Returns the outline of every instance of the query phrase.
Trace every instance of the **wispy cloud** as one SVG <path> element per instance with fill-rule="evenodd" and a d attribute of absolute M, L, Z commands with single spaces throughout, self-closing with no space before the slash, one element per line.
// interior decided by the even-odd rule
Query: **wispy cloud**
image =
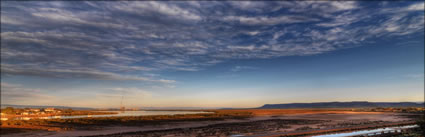
<path fill-rule="evenodd" d="M 55 97 L 48 94 L 44 92 L 40 89 L 28 88 L 22 86 L 22 85 L 6 83 L 5 82 L 1 82 L 1 102 L 2 104 L 6 103 L 21 104 L 25 104 L 27 105 L 31 103 L 48 103 L 54 101 Z"/>
<path fill-rule="evenodd" d="M 151 97 L 152 95 L 152 93 L 143 89 L 137 88 L 126 88 L 118 87 L 116 88 L 109 88 L 104 90 L 101 95 L 115 97 L 127 96 L 125 97 L 129 98 L 133 98 L 137 96 L 138 97 Z"/>
<path fill-rule="evenodd" d="M 314 21 L 318 21 L 320 20 L 311 17 L 299 16 L 288 15 L 286 16 L 271 17 L 263 16 L 250 17 L 244 16 L 228 16 L 223 18 L 224 21 L 235 21 L 241 24 L 250 25 L 274 25 L 278 24 L 295 23 L 310 22 Z"/>
<path fill-rule="evenodd" d="M 156 13 L 170 17 L 174 19 L 184 19 L 192 21 L 198 21 L 202 19 L 203 18 L 194 11 L 196 10 L 189 10 L 178 6 L 179 2 L 167 2 L 169 3 L 163 2 L 147 1 L 144 1 L 140 2 L 123 2 L 118 4 L 114 4 L 112 7 L 116 9 L 143 16 L 150 16 L 154 13 Z"/>
<path fill-rule="evenodd" d="M 12 65 L 8 64 L 2 64 L 1 71 L 2 74 L 13 75 L 37 76 L 39 77 L 62 78 L 75 78 L 84 79 L 107 80 L 133 80 L 140 81 L 155 82 L 168 83 L 172 83 L 176 82 L 174 80 L 170 80 L 160 79 L 159 80 L 153 79 L 146 77 L 133 76 L 117 74 L 116 73 L 106 72 L 96 70 L 86 69 L 77 70 L 75 69 L 57 69 L 37 68 L 33 67 L 29 69 L 21 66 Z"/>
<path fill-rule="evenodd" d="M 416 11 L 424 11 L 424 6 L 425 6 L 424 2 L 418 2 L 420 3 L 413 4 L 408 7 L 407 6 L 407 10 Z"/>
<path fill-rule="evenodd" d="M 422 73 L 420 74 L 409 74 L 404 76 L 410 78 L 421 79 L 419 78 L 423 79 L 424 78 L 424 74 Z"/>
<path fill-rule="evenodd" d="M 236 66 L 232 68 L 231 71 L 236 72 L 238 72 L 244 70 L 250 70 L 257 69 L 257 67 L 245 66 Z"/>
<path fill-rule="evenodd" d="M 286 56 L 301 56 L 318 54 L 362 45 L 367 41 L 372 41 L 377 38 L 392 38 L 417 34 L 423 34 L 424 25 L 423 2 L 407 2 L 400 4 L 373 2 L 368 4 L 375 4 L 374 8 L 368 8 L 362 1 L 293 1 L 263 2 L 259 1 L 251 2 L 246 1 L 224 2 L 202 1 L 198 2 L 168 1 L 154 2 L 147 1 L 91 2 L 18 2 L 8 1 L 1 4 L 2 17 L 1 48 L 2 71 L 9 74 L 31 76 L 65 78 L 77 78 L 103 80 L 129 80 L 164 83 L 174 83 L 161 77 L 153 78 L 140 77 L 146 74 L 171 70 L 182 71 L 198 71 L 209 66 L 235 59 L 270 58 Z"/>

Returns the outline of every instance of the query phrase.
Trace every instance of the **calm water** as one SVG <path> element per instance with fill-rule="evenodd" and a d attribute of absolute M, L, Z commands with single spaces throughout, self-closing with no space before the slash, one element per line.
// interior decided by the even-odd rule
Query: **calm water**
<path fill-rule="evenodd" d="M 402 129 L 413 128 L 418 127 L 418 125 L 407 125 L 409 126 L 392 127 L 380 128 L 372 130 L 363 130 L 351 132 L 344 133 L 340 133 L 330 134 L 322 135 L 312 136 L 315 137 L 346 137 L 360 135 L 365 135 L 380 134 L 382 132 L 398 132 Z"/>
<path fill-rule="evenodd" d="M 53 119 L 57 118 L 64 119 L 81 118 L 94 117 L 111 117 L 130 116 L 143 116 L 162 115 L 168 115 L 187 114 L 195 114 L 210 113 L 214 113 L 212 112 L 194 111 L 124 111 L 126 112 L 118 111 L 101 111 L 104 112 L 117 112 L 117 114 L 98 115 L 87 115 L 69 116 L 58 116 L 40 117 L 31 117 L 33 118 L 27 117 L 16 118 L 13 120 L 21 120 L 38 119 Z"/>

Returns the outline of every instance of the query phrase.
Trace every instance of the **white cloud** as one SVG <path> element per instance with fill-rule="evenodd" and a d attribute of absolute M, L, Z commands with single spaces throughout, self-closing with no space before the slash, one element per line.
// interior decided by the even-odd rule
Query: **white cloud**
<path fill-rule="evenodd" d="M 176 19 L 183 19 L 187 20 L 198 21 L 202 19 L 202 17 L 194 12 L 174 5 L 161 2 L 149 1 L 144 1 L 142 2 L 126 2 L 119 4 L 114 4 L 114 6 L 113 7 L 120 10 L 129 12 L 142 15 L 146 15 L 146 12 L 153 12 L 160 13 L 160 14 L 175 18 Z"/>
<path fill-rule="evenodd" d="M 298 16 L 288 15 L 287 15 L 285 16 L 270 17 L 264 16 L 256 16 L 252 17 L 244 16 L 227 16 L 222 19 L 225 21 L 236 21 L 242 24 L 251 25 L 269 25 L 284 24 L 291 23 L 310 22 L 317 21 L 319 20 L 311 17 Z"/>
<path fill-rule="evenodd" d="M 246 50 L 251 51 L 255 49 L 255 46 L 254 45 L 250 45 L 248 46 L 228 46 L 229 49 L 234 50 Z"/>
<path fill-rule="evenodd" d="M 280 31 L 275 33 L 274 34 L 272 39 L 275 40 L 276 40 L 285 34 L 285 32 L 284 31 Z"/>
<path fill-rule="evenodd" d="M 342 10 L 349 10 L 356 9 L 358 8 L 357 3 L 358 2 L 352 1 L 333 1 L 329 3 L 339 11 Z"/>
<path fill-rule="evenodd" d="M 246 32 L 246 34 L 253 36 L 258 34 L 262 32 L 258 31 L 249 31 L 251 32 Z"/>
<path fill-rule="evenodd" d="M 232 5 L 232 6 L 237 8 L 241 10 L 247 11 L 251 11 L 260 12 L 264 10 L 264 11 L 267 9 L 263 9 L 268 6 L 269 3 L 261 1 L 229 1 L 230 5 Z"/>
<path fill-rule="evenodd" d="M 231 71 L 236 72 L 238 72 L 244 70 L 250 70 L 257 69 L 257 67 L 245 66 L 236 66 L 232 68 Z"/>
<path fill-rule="evenodd" d="M 127 25 L 112 23 L 112 21 L 104 22 L 102 22 L 90 21 L 90 18 L 100 18 L 102 15 L 100 13 L 94 12 L 73 12 L 75 13 L 65 10 L 64 10 L 57 8 L 40 8 L 31 12 L 32 16 L 44 19 L 46 19 L 62 23 L 74 25 L 79 24 L 89 25 L 93 27 L 111 28 L 120 29 L 134 29 L 134 27 Z"/>
<path fill-rule="evenodd" d="M 413 4 L 408 7 L 407 6 L 407 10 L 414 11 L 424 11 L 424 5 L 425 7 L 424 2 L 418 2 L 420 3 Z"/>
<path fill-rule="evenodd" d="M 123 72 L 130 71 L 151 71 L 155 69 L 153 68 L 141 66 L 133 66 L 127 65 L 117 64 L 106 62 L 101 65 L 105 67 L 105 68 L 114 69 L 120 71 L 125 71 Z"/>
<path fill-rule="evenodd" d="M 348 12 L 335 16 L 333 16 L 331 17 L 332 21 L 329 21 L 316 24 L 317 26 L 326 27 L 334 27 L 350 25 L 350 24 L 358 22 L 363 20 L 369 17 L 369 15 L 365 15 L 362 13 L 355 13 Z M 362 10 L 361 12 L 363 12 Z"/>
<path fill-rule="evenodd" d="M 1 24 L 7 24 L 18 25 L 22 25 L 23 23 L 22 22 L 15 19 L 7 16 L 8 15 L 2 15 L 1 18 Z"/>
<path fill-rule="evenodd" d="M 357 2 L 353 1 L 298 1 L 294 3 L 296 4 L 291 4 L 287 5 L 290 11 L 297 12 L 306 12 L 310 11 L 319 12 L 317 13 L 312 13 L 315 14 L 321 14 L 321 16 L 333 16 L 327 13 L 331 13 L 347 11 L 358 9 L 360 8 Z"/>

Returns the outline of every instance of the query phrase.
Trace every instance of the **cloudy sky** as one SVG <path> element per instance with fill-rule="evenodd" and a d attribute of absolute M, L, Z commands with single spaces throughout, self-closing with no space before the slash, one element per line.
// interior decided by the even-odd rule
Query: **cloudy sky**
<path fill-rule="evenodd" d="M 377 2 L 355 1 L 342 2 L 310 1 L 255 2 L 241 1 L 222 2 L 206 1 L 164 1 L 160 2 L 148 1 L 101 1 L 85 2 L 81 1 L 25 2 L 1 1 L 1 104 L 41 105 L 57 105 L 91 107 L 118 107 L 123 94 L 126 107 L 256 107 L 268 103 L 312 102 L 329 101 L 423 101 L 424 93 L 424 1 Z"/>

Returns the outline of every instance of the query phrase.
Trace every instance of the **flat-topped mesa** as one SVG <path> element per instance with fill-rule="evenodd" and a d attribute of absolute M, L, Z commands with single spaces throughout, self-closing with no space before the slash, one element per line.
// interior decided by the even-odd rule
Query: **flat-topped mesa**
<path fill-rule="evenodd" d="M 261 107 L 258 108 L 260 109 L 278 109 L 299 108 L 352 108 L 373 107 L 424 107 L 424 103 L 406 102 L 376 102 L 358 101 L 355 101 L 351 102 L 327 102 L 307 103 L 298 103 L 278 104 L 266 104 Z"/>

